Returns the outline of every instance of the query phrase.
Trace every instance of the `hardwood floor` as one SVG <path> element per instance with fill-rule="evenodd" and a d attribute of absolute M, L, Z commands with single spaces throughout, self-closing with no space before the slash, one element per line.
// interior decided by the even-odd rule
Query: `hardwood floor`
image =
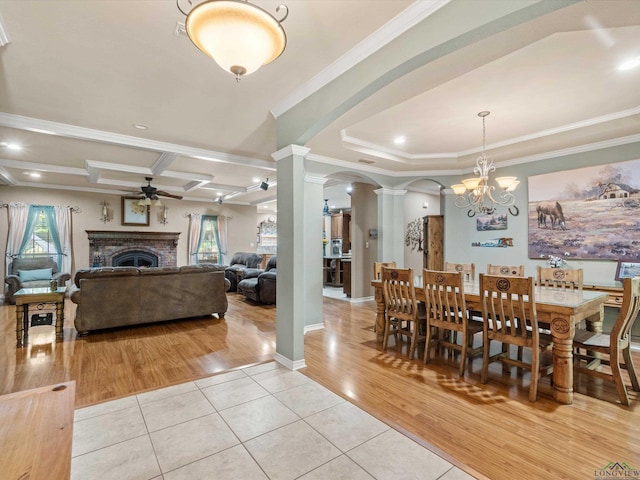
<path fill-rule="evenodd" d="M 532 478 L 588 479 L 610 462 L 624 462 L 634 468 L 640 468 L 640 394 L 630 391 L 631 407 L 618 404 L 615 388 L 598 380 L 578 379 L 576 390 L 599 397 L 575 394 L 573 406 L 562 406 L 552 400 L 549 379 L 541 380 L 537 403 L 528 402 L 529 373 L 521 374 L 515 368 L 505 375 L 498 364 L 491 369 L 488 385 L 480 384 L 480 359 L 473 360 L 463 379 L 457 378 L 456 357 L 439 356 L 427 366 L 422 363 L 420 348 L 415 360 L 407 360 L 405 344 L 384 352 L 376 342 L 372 328 L 375 316 L 375 302 L 355 304 L 340 300 L 324 299 L 325 329 L 309 332 L 305 338 L 305 354 L 307 366 L 302 372 L 378 418 L 406 433 L 476 476 L 495 479 Z M 23 348 L 15 347 L 15 307 L 0 306 L 4 345 L 0 352 L 0 386 L 2 394 L 69 380 L 76 380 L 76 403 L 78 407 L 207 376 L 225 370 L 272 359 L 275 351 L 275 307 L 250 304 L 239 295 L 229 294 L 229 310 L 225 320 L 197 319 L 107 331 L 76 339 L 72 321 L 75 305 L 66 303 L 65 341 L 52 343 L 52 333 L 39 333 L 32 327 L 29 345 Z M 51 332 L 51 327 L 39 327 L 42 332 Z M 640 357 L 635 354 L 636 365 L 640 367 Z"/>

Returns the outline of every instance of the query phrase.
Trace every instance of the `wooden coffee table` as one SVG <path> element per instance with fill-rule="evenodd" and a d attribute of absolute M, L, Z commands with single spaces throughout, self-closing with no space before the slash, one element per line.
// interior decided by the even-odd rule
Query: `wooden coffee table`
<path fill-rule="evenodd" d="M 64 300 L 66 287 L 59 287 L 55 290 L 52 290 L 48 287 L 40 287 L 38 288 L 24 288 L 15 293 L 16 311 L 16 337 L 18 346 L 24 346 L 28 337 L 28 331 L 30 323 L 29 318 L 29 307 L 34 305 L 55 304 L 55 324 L 56 338 L 63 338 L 64 312 Z"/>

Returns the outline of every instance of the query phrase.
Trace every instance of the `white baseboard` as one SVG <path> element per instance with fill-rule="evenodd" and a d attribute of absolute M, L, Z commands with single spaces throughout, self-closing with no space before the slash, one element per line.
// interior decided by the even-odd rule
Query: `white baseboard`
<path fill-rule="evenodd" d="M 282 355 L 276 352 L 273 359 L 290 370 L 297 370 L 306 367 L 306 363 L 304 359 L 295 361 L 293 361 Z"/>
<path fill-rule="evenodd" d="M 304 329 L 304 333 L 305 335 L 309 332 L 316 330 L 320 330 L 325 328 L 325 327 L 324 323 L 317 323 L 319 324 L 314 324 L 305 326 Z"/>
<path fill-rule="evenodd" d="M 349 301 L 352 303 L 364 303 L 376 299 L 372 296 L 368 296 L 370 297 L 362 297 L 353 299 L 353 298 Z"/>

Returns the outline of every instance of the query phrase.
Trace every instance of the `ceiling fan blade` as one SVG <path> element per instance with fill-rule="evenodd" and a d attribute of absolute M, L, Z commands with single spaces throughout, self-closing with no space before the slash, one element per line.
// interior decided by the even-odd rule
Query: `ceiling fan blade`
<path fill-rule="evenodd" d="M 167 192 L 158 190 L 158 191 L 155 192 L 156 194 L 157 195 L 181 200 L 183 197 L 184 196 L 172 194 Z"/>

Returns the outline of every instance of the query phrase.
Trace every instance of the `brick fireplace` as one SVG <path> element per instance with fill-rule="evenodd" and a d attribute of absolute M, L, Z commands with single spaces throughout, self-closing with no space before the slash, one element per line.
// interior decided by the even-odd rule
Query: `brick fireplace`
<path fill-rule="evenodd" d="M 113 266 L 115 258 L 117 263 L 125 258 L 125 262 L 119 265 L 150 266 L 154 265 L 148 263 L 147 259 L 157 258 L 157 266 L 177 266 L 177 245 L 180 232 L 151 232 L 129 231 L 87 231 L 89 243 L 89 265 L 93 267 L 102 266 Z"/>

